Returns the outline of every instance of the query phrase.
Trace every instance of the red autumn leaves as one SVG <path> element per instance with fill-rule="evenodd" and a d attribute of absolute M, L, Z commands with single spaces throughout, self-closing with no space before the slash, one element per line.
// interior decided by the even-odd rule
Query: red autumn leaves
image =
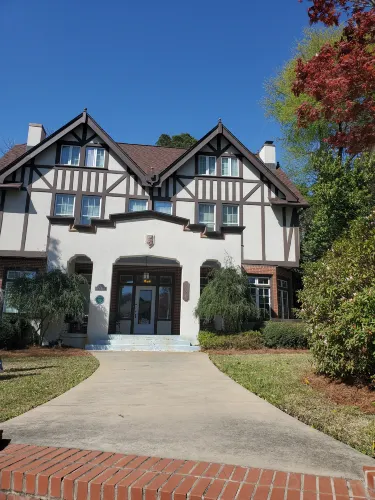
<path fill-rule="evenodd" d="M 302 103 L 297 112 L 299 126 L 306 127 L 310 123 L 320 120 L 325 120 L 333 124 L 332 133 L 326 140 L 332 147 L 345 150 L 350 154 L 370 149 L 375 145 L 375 2 L 371 0 L 359 0 L 351 2 L 344 0 L 312 0 L 313 4 L 308 11 L 311 23 L 320 21 L 330 26 L 338 23 L 342 11 L 350 16 L 344 29 L 342 39 L 334 44 L 325 44 L 317 55 L 307 62 L 299 59 L 297 63 L 296 74 L 293 91 L 296 95 L 305 94 L 314 99 Z"/>

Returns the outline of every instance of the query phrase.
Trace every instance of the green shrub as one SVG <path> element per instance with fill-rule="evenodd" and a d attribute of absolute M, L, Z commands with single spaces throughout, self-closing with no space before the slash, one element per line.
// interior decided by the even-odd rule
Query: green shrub
<path fill-rule="evenodd" d="M 3 314 L 0 320 L 0 349 L 22 349 L 28 346 L 31 342 L 33 329 L 29 322 L 15 314 Z"/>
<path fill-rule="evenodd" d="M 309 324 L 309 343 L 319 372 L 338 379 L 360 379 L 367 380 L 374 379 L 375 373 L 375 229 L 375 213 L 368 218 L 355 221 L 346 235 L 335 242 L 332 248 L 319 261 L 305 265 L 304 288 L 299 295 L 302 307 L 299 316 Z"/>
<path fill-rule="evenodd" d="M 281 321 L 283 322 L 268 321 L 263 331 L 263 341 L 265 346 L 271 348 L 292 348 L 297 349 L 302 348 L 306 348 L 308 343 L 307 340 L 307 332 L 306 325 L 301 322 L 295 322 Z"/>
<path fill-rule="evenodd" d="M 239 350 L 254 349 L 258 349 L 262 347 L 262 337 L 260 332 L 250 331 L 237 334 L 231 334 L 215 333 L 207 331 L 200 331 L 198 337 L 199 342 L 202 349 L 211 349 L 216 350 L 235 349 Z"/>

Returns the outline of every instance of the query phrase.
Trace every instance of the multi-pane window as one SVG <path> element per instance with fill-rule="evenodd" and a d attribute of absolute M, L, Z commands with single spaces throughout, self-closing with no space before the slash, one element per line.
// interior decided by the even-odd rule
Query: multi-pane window
<path fill-rule="evenodd" d="M 67 165 L 77 166 L 79 165 L 80 155 L 80 146 L 64 145 L 61 148 L 60 164 Z"/>
<path fill-rule="evenodd" d="M 239 169 L 238 160 L 237 158 L 229 157 L 222 157 L 221 160 L 221 170 L 222 176 L 233 176 L 238 177 L 239 175 Z"/>
<path fill-rule="evenodd" d="M 239 223 L 238 212 L 239 207 L 236 205 L 224 205 L 223 208 L 223 225 L 226 226 L 238 226 Z"/>
<path fill-rule="evenodd" d="M 81 219 L 81 224 L 90 224 L 92 218 L 99 218 L 100 216 L 101 202 L 101 198 L 97 196 L 82 196 Z"/>
<path fill-rule="evenodd" d="M 270 318 L 271 314 L 270 286 L 270 278 L 264 277 L 251 276 L 248 278 L 251 286 L 251 292 L 254 302 L 263 315 L 263 317 L 267 319 Z"/>
<path fill-rule="evenodd" d="M 103 168 L 104 166 L 105 154 L 105 150 L 104 148 L 92 147 L 87 147 L 86 149 L 85 166 L 90 167 L 94 167 Z"/>
<path fill-rule="evenodd" d="M 13 307 L 10 307 L 9 302 L 7 299 L 7 294 L 12 286 L 15 280 L 21 277 L 27 277 L 31 279 L 35 277 L 36 273 L 35 271 L 13 270 L 9 270 L 7 273 L 4 297 L 3 308 L 3 312 L 8 313 L 18 313 L 17 309 Z"/>
<path fill-rule="evenodd" d="M 154 204 L 154 209 L 155 211 L 163 213 L 172 215 L 172 202 L 166 201 L 155 201 Z"/>
<path fill-rule="evenodd" d="M 58 216 L 74 216 L 75 197 L 74 195 L 58 194 L 56 194 L 55 203 L 55 215 Z"/>
<path fill-rule="evenodd" d="M 158 320 L 166 320 L 170 321 L 171 319 L 172 292 L 172 288 L 168 286 L 159 286 L 158 313 Z"/>
<path fill-rule="evenodd" d="M 211 230 L 215 230 L 215 205 L 213 204 L 199 204 L 199 220 L 198 222 L 207 226 L 207 229 Z"/>
<path fill-rule="evenodd" d="M 277 280 L 278 288 L 278 314 L 279 318 L 284 319 L 289 319 L 289 308 L 288 285 L 288 281 L 286 280 L 279 279 Z"/>
<path fill-rule="evenodd" d="M 216 157 L 212 156 L 202 155 L 198 157 L 198 174 L 201 175 L 212 175 L 212 176 L 216 175 Z"/>
<path fill-rule="evenodd" d="M 148 207 L 148 201 L 146 200 L 131 199 L 130 201 L 129 199 L 129 212 L 145 211 Z"/>
<path fill-rule="evenodd" d="M 119 305 L 119 314 L 121 319 L 131 319 L 132 315 L 132 307 L 133 289 L 133 285 L 124 285 L 126 286 L 121 286 L 120 290 Z"/>

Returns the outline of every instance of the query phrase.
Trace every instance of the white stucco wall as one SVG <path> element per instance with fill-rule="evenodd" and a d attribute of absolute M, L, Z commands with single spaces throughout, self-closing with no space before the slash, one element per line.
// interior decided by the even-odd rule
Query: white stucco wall
<path fill-rule="evenodd" d="M 92 287 L 88 331 L 90 343 L 107 335 L 109 314 L 112 271 L 112 266 L 119 257 L 136 256 L 152 256 L 175 259 L 179 262 L 182 268 L 182 282 L 186 281 L 190 282 L 190 301 L 181 300 L 181 336 L 195 343 L 199 328 L 199 324 L 193 313 L 200 295 L 200 265 L 207 260 L 216 260 L 224 264 L 226 255 L 230 255 L 238 266 L 241 262 L 241 234 L 229 234 L 222 240 L 202 238 L 200 234 L 182 230 L 183 226 L 164 221 L 151 219 L 127 222 L 119 222 L 115 229 L 99 228 L 96 234 L 70 232 L 66 226 L 52 225 L 50 237 L 52 249 L 49 253 L 49 260 L 53 265 L 66 266 L 70 259 L 76 255 L 86 255 L 93 261 Z M 95 298 L 99 293 L 94 291 L 97 284 L 104 284 L 108 290 L 100 293 L 105 299 L 103 306 L 98 306 L 95 302 Z M 145 237 L 148 233 L 155 235 L 155 245 L 150 249 L 145 243 Z"/>
<path fill-rule="evenodd" d="M 49 222 L 46 216 L 49 212 L 51 205 L 52 193 L 36 192 L 31 193 L 27 230 L 26 234 L 25 249 L 27 251 L 46 251 L 47 237 Z"/>
<path fill-rule="evenodd" d="M 8 191 L 6 194 L 4 208 L 3 218 L 0 237 L 0 250 L 20 250 L 25 213 L 26 191 L 16 192 Z"/>

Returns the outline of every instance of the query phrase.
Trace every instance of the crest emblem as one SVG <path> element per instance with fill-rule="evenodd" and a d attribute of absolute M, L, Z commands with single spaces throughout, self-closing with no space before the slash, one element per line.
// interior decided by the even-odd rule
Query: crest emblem
<path fill-rule="evenodd" d="M 146 234 L 146 243 L 150 249 L 151 248 L 154 246 L 155 242 L 155 236 L 153 235 L 148 234 L 147 236 Z"/>

